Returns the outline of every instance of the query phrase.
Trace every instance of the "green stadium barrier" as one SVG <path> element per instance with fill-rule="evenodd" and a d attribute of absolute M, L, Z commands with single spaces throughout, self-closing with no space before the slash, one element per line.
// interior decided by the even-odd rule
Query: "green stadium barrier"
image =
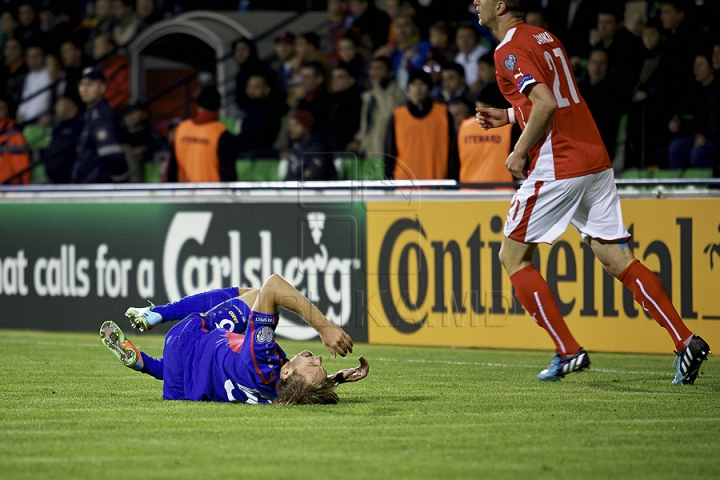
<path fill-rule="evenodd" d="M 342 160 L 342 165 L 340 174 L 340 178 L 344 180 L 381 180 L 385 178 L 384 169 L 384 163 L 382 158 L 373 158 L 359 159 L 354 156 L 351 158 L 346 158 Z"/>
<path fill-rule="evenodd" d="M 713 178 L 713 168 L 689 168 L 683 171 L 682 178 L 692 179 L 699 178 L 697 179 L 708 178 Z"/>
<path fill-rule="evenodd" d="M 279 161 L 278 159 L 254 159 L 253 173 L 252 176 L 254 181 L 278 181 L 283 180 L 278 173 Z"/>
<path fill-rule="evenodd" d="M 237 181 L 252 181 L 253 161 L 249 159 L 238 159 L 235 163 Z"/>
<path fill-rule="evenodd" d="M 143 167 L 144 169 L 144 181 L 147 183 L 161 183 L 162 181 L 160 173 L 161 163 L 155 162 L 146 162 Z"/>

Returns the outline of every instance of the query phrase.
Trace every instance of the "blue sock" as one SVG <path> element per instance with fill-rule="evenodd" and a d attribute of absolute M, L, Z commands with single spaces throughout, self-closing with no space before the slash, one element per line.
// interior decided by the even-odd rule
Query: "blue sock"
<path fill-rule="evenodd" d="M 147 355 L 143 352 L 141 352 L 142 359 L 144 364 L 141 372 L 152 376 L 158 380 L 163 380 L 163 358 L 156 359 Z"/>
<path fill-rule="evenodd" d="M 227 300 L 238 296 L 238 290 L 235 286 L 222 289 L 218 289 L 185 297 L 175 302 L 166 305 L 153 307 L 151 311 L 162 315 L 162 322 L 181 320 L 191 314 L 200 313 L 205 313 L 221 303 Z"/>

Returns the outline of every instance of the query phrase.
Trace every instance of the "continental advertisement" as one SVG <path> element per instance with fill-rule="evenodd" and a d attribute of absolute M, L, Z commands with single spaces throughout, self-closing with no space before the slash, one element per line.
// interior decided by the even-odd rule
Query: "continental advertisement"
<path fill-rule="evenodd" d="M 511 284 L 498 259 L 504 221 L 508 206 L 508 201 L 426 202 L 418 203 L 372 202 L 367 205 L 367 244 L 368 334 L 370 343 L 502 348 L 553 349 L 553 344 L 514 298 Z M 702 336 L 712 345 L 720 345 L 720 199 L 625 199 L 622 204 L 625 223 L 633 236 L 630 246 L 637 257 L 659 276 L 678 311 L 691 330 Z M 533 260 L 557 297 L 559 306 L 572 332 L 584 348 L 599 351 L 663 353 L 672 351 L 673 345 L 665 330 L 649 317 L 620 283 L 605 272 L 575 229 L 571 227 L 554 245 L 541 245 Z"/>
<path fill-rule="evenodd" d="M 365 210 L 361 204 L 295 204 L 138 204 L 134 203 L 0 204 L 0 328 L 96 331 L 103 321 L 113 319 L 123 324 L 125 310 L 131 306 L 148 306 L 147 299 L 159 305 L 183 296 L 228 286 L 259 287 L 270 274 L 279 273 L 315 303 L 328 318 L 344 328 L 358 341 L 367 341 L 364 302 L 361 307 L 356 292 L 365 292 L 365 275 L 362 269 Z M 316 337 L 315 332 L 300 320 L 284 313 L 277 333 L 285 337 L 300 340 Z"/>

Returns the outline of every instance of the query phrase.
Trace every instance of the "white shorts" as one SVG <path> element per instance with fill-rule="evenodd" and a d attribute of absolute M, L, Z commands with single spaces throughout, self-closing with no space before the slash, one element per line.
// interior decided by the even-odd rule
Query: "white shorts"
<path fill-rule="evenodd" d="M 574 178 L 550 181 L 538 181 L 526 180 L 513 197 L 506 221 L 504 232 L 506 236 L 513 240 L 524 243 L 552 243 L 564 233 L 570 223 L 578 229 L 583 236 L 609 241 L 627 239 L 630 235 L 624 226 L 619 196 L 614 181 L 613 169 L 608 169 L 601 172 Z"/>

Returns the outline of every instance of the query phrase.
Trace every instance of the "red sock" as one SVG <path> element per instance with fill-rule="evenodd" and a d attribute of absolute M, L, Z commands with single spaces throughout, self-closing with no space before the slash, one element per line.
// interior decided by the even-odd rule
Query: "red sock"
<path fill-rule="evenodd" d="M 573 355 L 581 348 L 570 332 L 559 310 L 555 297 L 546 281 L 534 266 L 529 265 L 510 276 L 510 280 L 516 291 L 516 297 L 537 323 L 549 333 L 556 346 L 556 350 L 563 356 Z"/>
<path fill-rule="evenodd" d="M 666 292 L 662 283 L 654 273 L 653 273 L 636 258 L 617 278 L 631 291 L 636 302 L 642 306 L 658 324 L 667 330 L 671 337 L 678 352 L 686 348 L 684 341 L 692 336 L 692 332 L 687 328 L 674 307 Z"/>

